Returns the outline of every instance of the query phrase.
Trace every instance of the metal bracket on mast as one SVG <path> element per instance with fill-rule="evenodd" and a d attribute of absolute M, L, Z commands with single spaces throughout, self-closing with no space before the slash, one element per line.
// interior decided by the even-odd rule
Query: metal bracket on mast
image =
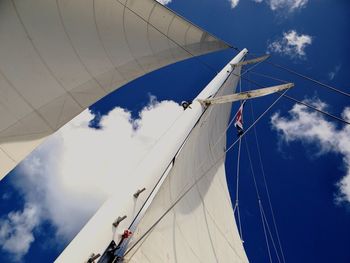
<path fill-rule="evenodd" d="M 123 217 L 119 217 L 113 222 L 113 226 L 115 227 L 119 227 L 118 226 L 121 222 L 127 218 L 127 217 L 125 214 Z"/>
<path fill-rule="evenodd" d="M 143 189 L 137 190 L 137 191 L 133 196 L 136 198 L 138 198 L 140 194 L 146 190 L 146 188 L 141 188 Z"/>
<path fill-rule="evenodd" d="M 87 261 L 87 263 L 94 263 L 96 259 L 97 260 L 101 255 L 100 254 L 96 254 L 96 256 L 93 252 L 90 257 Z"/>

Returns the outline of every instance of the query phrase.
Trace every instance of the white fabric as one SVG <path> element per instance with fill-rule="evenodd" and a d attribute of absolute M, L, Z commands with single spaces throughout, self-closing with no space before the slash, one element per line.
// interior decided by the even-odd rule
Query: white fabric
<path fill-rule="evenodd" d="M 181 18 L 165 7 L 153 0 L 11 0 L 1 0 L 0 6 L 0 180 L 19 162 L 47 137 L 96 101 L 130 81 L 151 71 L 191 56 L 181 48 L 184 48 L 194 55 L 199 55 L 229 47 L 226 44 Z"/>
<path fill-rule="evenodd" d="M 138 166 L 128 175 L 120 174 L 116 173 L 122 183 L 123 187 L 116 186 L 116 191 L 100 208 L 57 259 L 56 262 L 85 262 L 92 253 L 102 255 L 109 243 L 113 240 L 118 244 L 124 230 L 128 228 L 148 196 L 152 196 L 146 204 L 146 208 L 151 204 L 154 196 L 151 192 L 157 181 L 165 170 L 170 171 L 167 167 L 192 129 L 199 119 L 204 110 L 203 106 L 195 99 L 190 108 L 184 111 L 172 126 L 158 141 Z M 204 99 L 213 96 L 223 84 L 233 69 L 228 63 L 203 90 L 196 99 Z M 238 63 L 245 55 L 248 50 L 244 49 L 229 63 Z M 224 190 L 223 192 L 229 200 L 229 196 L 226 187 L 225 177 L 222 173 L 219 177 Z M 128 217 L 120 223 L 116 229 L 112 224 L 118 217 L 125 215 Z M 146 190 L 136 199 L 132 196 L 137 190 L 146 187 Z M 138 222 L 146 212 L 144 208 L 137 219 Z M 230 228 L 235 228 L 234 221 L 227 221 Z M 222 121 L 218 117 L 217 121 L 221 130 Z M 230 205 L 227 211 L 229 218 L 232 211 Z M 215 126 L 210 128 L 210 132 L 216 131 Z M 226 121 L 228 116 L 227 111 L 224 115 Z M 191 165 L 198 167 L 197 162 Z M 137 181 L 139 184 L 128 183 Z M 225 140 L 223 132 L 221 137 Z M 230 83 L 232 88 L 235 83 Z M 229 103 L 224 106 L 229 108 Z M 220 105 L 217 109 L 224 108 Z M 231 202 L 227 201 L 226 206 Z M 158 209 L 165 209 L 162 206 Z M 237 74 L 238 69 L 234 69 Z M 200 154 L 196 150 L 195 154 Z M 159 186 L 155 192 L 159 191 Z M 221 147 L 224 143 L 220 142 Z M 234 220 L 233 217 L 228 220 Z M 222 126 L 226 126 L 226 122 Z M 222 153 L 222 149 L 218 150 Z"/>
<path fill-rule="evenodd" d="M 231 103 L 210 106 L 192 132 L 186 143 L 177 157 L 174 165 L 145 214 L 139 223 L 128 247 L 132 247 L 135 242 L 179 199 L 181 195 L 193 185 L 195 185 L 166 215 L 141 242 L 136 245 L 126 256 L 126 262 L 149 262 L 154 263 L 169 262 L 248 262 L 235 222 L 231 201 L 226 182 L 224 163 L 224 154 L 226 143 L 226 137 L 225 133 L 231 109 Z M 232 74 L 217 95 L 221 96 L 232 93 L 232 88 L 237 86 L 238 77 Z M 240 68 L 235 68 L 235 74 L 240 74 Z"/>

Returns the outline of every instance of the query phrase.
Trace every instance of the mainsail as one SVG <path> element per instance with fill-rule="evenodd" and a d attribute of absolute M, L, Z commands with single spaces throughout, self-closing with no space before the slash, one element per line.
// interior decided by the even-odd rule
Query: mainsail
<path fill-rule="evenodd" d="M 225 159 L 226 132 L 231 110 L 231 103 L 215 105 L 207 108 L 198 101 L 211 97 L 228 95 L 234 92 L 240 75 L 241 67 L 231 67 L 230 63 L 236 63 L 241 62 L 248 50 L 243 50 L 228 64 L 217 75 L 197 97 L 168 131 L 164 134 L 138 167 L 129 176 L 123 176 L 123 187 L 116 188 L 116 193 L 107 200 L 58 258 L 56 262 L 84 262 L 90 258 L 100 260 L 110 243 L 119 244 L 123 231 L 130 228 L 134 233 L 130 242 L 123 242 L 121 251 L 125 253 L 124 260 L 132 262 L 248 262 L 235 222 L 230 196 L 227 188 L 224 165 Z M 140 184 L 125 189 L 124 185 L 128 187 L 128 181 L 130 177 L 139 178 Z M 133 195 L 138 188 L 144 190 L 136 199 Z M 117 218 L 124 218 L 117 224 L 113 224 Z M 154 195 L 152 190 L 157 185 Z"/>
<path fill-rule="evenodd" d="M 27 1 L 13 0 L 1 0 L 0 5 L 0 154 L 0 180 L 49 135 L 57 130 L 85 109 L 109 93 L 142 75 L 169 64 L 191 57 L 230 47 L 229 46 L 176 14 L 154 0 L 33 0 Z"/>

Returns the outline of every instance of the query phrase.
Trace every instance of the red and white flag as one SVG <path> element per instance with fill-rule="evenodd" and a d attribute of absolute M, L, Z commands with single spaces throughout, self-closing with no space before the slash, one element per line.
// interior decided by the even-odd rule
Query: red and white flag
<path fill-rule="evenodd" d="M 236 120 L 234 124 L 234 125 L 237 129 L 238 133 L 238 136 L 241 136 L 242 135 L 244 131 L 243 126 L 243 109 L 245 102 L 245 100 L 241 105 L 236 114 Z"/>

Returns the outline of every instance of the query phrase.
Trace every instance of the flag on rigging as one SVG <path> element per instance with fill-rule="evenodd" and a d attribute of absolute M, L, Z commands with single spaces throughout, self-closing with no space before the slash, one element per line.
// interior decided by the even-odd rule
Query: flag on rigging
<path fill-rule="evenodd" d="M 243 133 L 244 132 L 243 125 L 243 107 L 246 101 L 244 101 L 241 105 L 236 114 L 236 120 L 234 124 L 234 125 L 237 129 L 238 133 L 238 137 L 240 137 Z"/>

